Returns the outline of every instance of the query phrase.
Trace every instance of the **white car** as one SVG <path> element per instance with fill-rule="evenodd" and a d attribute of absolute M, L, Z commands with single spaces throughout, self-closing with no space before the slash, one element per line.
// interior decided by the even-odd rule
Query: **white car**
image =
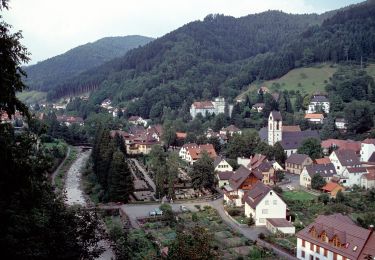
<path fill-rule="evenodd" d="M 290 186 L 292 185 L 287 185 L 287 189 L 292 190 L 290 191 L 294 190 L 294 187 Z"/>
<path fill-rule="evenodd" d="M 180 207 L 181 212 L 189 212 L 189 210 L 186 206 L 182 205 Z"/>

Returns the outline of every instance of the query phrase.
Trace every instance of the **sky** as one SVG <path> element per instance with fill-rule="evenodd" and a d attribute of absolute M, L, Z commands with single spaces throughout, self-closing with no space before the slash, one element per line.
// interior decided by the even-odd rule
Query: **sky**
<path fill-rule="evenodd" d="M 63 53 L 74 47 L 106 37 L 111 36 L 142 35 L 156 38 L 176 29 L 189 22 L 203 19 L 208 14 L 223 14 L 238 17 L 269 10 L 281 10 L 288 13 L 320 13 L 363 1 L 361 0 L 103 0 L 10 0 L 10 11 L 4 11 L 2 15 L 5 21 L 13 26 L 13 30 L 22 30 L 24 38 L 22 42 L 28 49 L 31 54 L 31 64 Z"/>

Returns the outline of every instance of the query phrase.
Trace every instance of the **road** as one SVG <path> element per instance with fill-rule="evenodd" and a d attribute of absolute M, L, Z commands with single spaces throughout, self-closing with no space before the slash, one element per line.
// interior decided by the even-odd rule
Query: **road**
<path fill-rule="evenodd" d="M 51 182 L 54 187 L 55 185 L 55 180 L 56 176 L 60 169 L 63 165 L 66 159 L 69 157 L 71 150 L 70 146 L 68 146 L 67 154 L 66 155 L 64 159 L 63 160 L 56 169 L 53 173 L 51 177 Z"/>
<path fill-rule="evenodd" d="M 137 160 L 133 158 L 134 159 L 131 159 L 135 164 L 137 167 L 142 173 L 145 179 L 149 184 L 153 190 L 155 193 L 156 191 L 156 186 L 154 182 L 150 177 L 145 169 L 139 164 L 138 160 Z"/>
<path fill-rule="evenodd" d="M 279 185 L 283 190 L 288 190 L 287 187 L 289 185 L 295 189 L 299 188 L 300 187 L 299 183 L 300 177 L 300 175 L 288 173 L 285 173 L 285 179 L 289 179 L 290 181 L 290 182 L 285 184 Z"/>

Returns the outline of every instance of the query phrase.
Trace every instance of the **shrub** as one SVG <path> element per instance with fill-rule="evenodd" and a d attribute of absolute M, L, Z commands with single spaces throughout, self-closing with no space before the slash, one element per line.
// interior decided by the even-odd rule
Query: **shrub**
<path fill-rule="evenodd" d="M 198 217 L 196 213 L 193 213 L 192 216 L 192 220 L 193 222 L 197 222 L 198 221 Z"/>
<path fill-rule="evenodd" d="M 273 189 L 276 193 L 281 194 L 283 191 L 281 187 L 277 186 L 276 185 Z"/>
<path fill-rule="evenodd" d="M 265 234 L 261 232 L 260 234 L 259 232 L 258 238 L 264 240 L 265 238 Z"/>
<path fill-rule="evenodd" d="M 201 205 L 194 205 L 195 209 L 196 207 L 200 212 L 201 210 Z"/>
<path fill-rule="evenodd" d="M 247 221 L 248 226 L 253 226 L 255 223 L 254 219 L 252 214 L 251 213 L 249 218 L 248 219 L 248 223 Z"/>
<path fill-rule="evenodd" d="M 239 209 L 233 208 L 228 208 L 227 211 L 230 216 L 238 216 L 242 213 L 241 212 Z"/>

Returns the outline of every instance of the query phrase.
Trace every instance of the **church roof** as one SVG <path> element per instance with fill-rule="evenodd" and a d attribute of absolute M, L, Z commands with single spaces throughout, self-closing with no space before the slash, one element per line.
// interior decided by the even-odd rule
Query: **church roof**
<path fill-rule="evenodd" d="M 278 111 L 272 111 L 271 114 L 273 119 L 276 120 L 282 121 L 282 117 L 280 112 Z"/>

